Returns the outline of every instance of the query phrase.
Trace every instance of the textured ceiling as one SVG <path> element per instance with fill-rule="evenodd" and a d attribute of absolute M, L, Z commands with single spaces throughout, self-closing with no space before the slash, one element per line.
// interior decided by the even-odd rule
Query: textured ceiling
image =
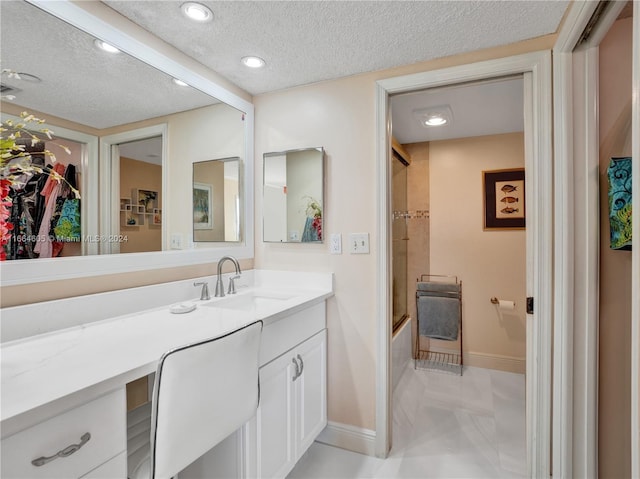
<path fill-rule="evenodd" d="M 15 103 L 27 109 L 36 110 L 99 129 L 165 115 L 216 103 L 215 99 L 196 90 L 175 85 L 169 76 L 123 53 L 109 54 L 96 48 L 93 37 L 25 2 L 0 0 L 0 55 L 2 69 L 8 69 L 18 72 L 27 72 L 40 78 L 42 82 L 37 83 L 2 75 L 2 84 L 17 88 Z"/>
<path fill-rule="evenodd" d="M 179 8 L 183 1 L 128 1 L 104 1 L 112 8 L 246 90 L 254 94 L 412 63 L 544 35 L 556 31 L 568 1 L 408 1 L 204 1 L 216 15 L 211 23 L 197 24 L 183 17 Z M 169 114 L 210 104 L 216 100 L 193 89 L 176 87 L 166 75 L 124 54 L 107 55 L 94 47 L 92 37 L 19 0 L 0 0 L 0 57 L 3 68 L 34 74 L 42 79 L 41 84 L 2 77 L 2 83 L 18 88 L 16 104 L 97 128 L 104 128 Z M 240 57 L 251 54 L 261 56 L 268 62 L 265 68 L 253 71 L 241 64 Z M 29 35 L 24 34 L 24 25 L 29 25 Z"/>
<path fill-rule="evenodd" d="M 568 5 L 568 1 L 301 1 L 200 1 L 214 12 L 213 22 L 199 24 L 184 18 L 179 8 L 183 1 L 108 1 L 104 3 L 252 94 L 257 94 L 309 83 L 398 66 L 519 41 L 555 32 Z M 257 55 L 268 63 L 264 69 L 251 70 L 241 64 L 240 58 L 249 55 Z"/>

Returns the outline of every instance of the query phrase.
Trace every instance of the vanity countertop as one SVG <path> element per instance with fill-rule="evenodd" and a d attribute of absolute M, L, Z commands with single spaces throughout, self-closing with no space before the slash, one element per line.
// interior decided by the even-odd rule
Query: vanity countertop
<path fill-rule="evenodd" d="M 145 311 L 103 320 L 48 333 L 3 343 L 1 355 L 1 419 L 3 426 L 15 419 L 39 408 L 79 393 L 94 396 L 122 386 L 132 380 L 155 371 L 158 361 L 164 352 L 182 345 L 225 334 L 258 320 L 263 320 L 265 327 L 291 314 L 323 301 L 333 295 L 331 280 L 313 283 L 303 290 L 295 281 L 279 281 L 277 287 L 263 286 L 256 280 L 255 285 L 240 287 L 237 295 L 215 298 L 209 301 L 196 301 L 197 306 L 194 311 L 183 314 L 170 314 L 168 305 Z M 265 303 L 255 304 L 250 302 L 250 296 L 259 294 L 266 298 Z M 283 272 L 273 272 L 282 279 L 289 275 Z M 224 306 L 225 301 L 230 305 L 236 304 L 231 310 Z"/>

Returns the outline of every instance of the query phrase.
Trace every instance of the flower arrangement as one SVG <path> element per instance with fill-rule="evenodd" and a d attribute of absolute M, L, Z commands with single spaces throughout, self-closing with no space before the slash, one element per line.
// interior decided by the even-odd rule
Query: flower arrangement
<path fill-rule="evenodd" d="M 30 143 L 32 147 L 42 141 L 41 137 L 52 139 L 53 132 L 49 129 L 42 126 L 46 121 L 26 112 L 21 112 L 19 121 L 7 120 L 0 123 L 0 260 L 6 260 L 6 254 L 5 247 L 9 242 L 14 225 L 9 221 L 11 213 L 12 201 L 10 193 L 12 187 L 19 187 L 24 181 L 24 176 L 39 173 L 46 173 L 51 178 L 58 182 L 65 181 L 61 175 L 51 168 L 34 164 L 31 154 L 26 149 L 26 144 Z M 50 151 L 45 149 L 43 153 L 53 162 L 57 161 L 55 155 Z M 67 183 L 76 198 L 81 198 L 78 190 Z M 69 155 L 70 151 L 65 145 L 58 145 Z"/>
<path fill-rule="evenodd" d="M 309 196 L 305 196 L 308 200 L 306 210 L 306 214 L 308 218 L 312 218 L 311 227 L 316 231 L 317 240 L 322 240 L 322 208 L 317 200 Z"/>

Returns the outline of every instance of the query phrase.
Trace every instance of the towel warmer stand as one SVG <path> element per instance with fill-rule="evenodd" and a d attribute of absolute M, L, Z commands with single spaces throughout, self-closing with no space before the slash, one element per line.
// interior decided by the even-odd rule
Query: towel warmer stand
<path fill-rule="evenodd" d="M 454 370 L 459 367 L 459 373 L 462 377 L 463 371 L 463 341 L 462 318 L 462 281 L 459 281 L 457 276 L 445 275 L 437 275 L 423 274 L 417 282 L 418 283 L 427 281 L 433 278 L 437 278 L 439 283 L 455 285 L 455 288 L 448 292 L 450 294 L 455 293 L 459 302 L 459 314 L 458 337 L 459 348 L 457 352 L 453 352 L 449 350 L 442 350 L 438 351 L 430 349 L 430 343 L 427 349 L 421 348 L 420 333 L 420 322 L 429 320 L 427 318 L 421 318 L 418 309 L 417 301 L 420 296 L 428 295 L 428 291 L 416 289 L 416 310 L 417 324 L 416 337 L 415 360 L 415 369 L 425 369 Z"/>

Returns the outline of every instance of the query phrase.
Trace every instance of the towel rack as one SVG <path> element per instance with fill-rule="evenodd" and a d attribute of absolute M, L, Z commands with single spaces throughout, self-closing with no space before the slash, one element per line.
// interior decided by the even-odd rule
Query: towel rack
<path fill-rule="evenodd" d="M 415 369 L 459 370 L 459 374 L 463 375 L 463 346 L 462 323 L 462 283 L 456 275 L 442 275 L 422 274 L 416 284 L 416 297 L 417 327 L 415 355 Z M 434 334 L 440 325 L 451 327 L 450 321 L 443 317 L 447 313 L 457 317 L 457 338 L 458 348 L 454 350 L 447 348 L 433 348 L 430 343 L 434 339 L 444 340 L 442 335 Z M 429 344 L 427 348 L 421 347 L 421 338 L 428 338 Z M 439 311 L 443 313 L 438 317 L 432 317 Z M 446 340 L 454 342 L 453 337 Z"/>

